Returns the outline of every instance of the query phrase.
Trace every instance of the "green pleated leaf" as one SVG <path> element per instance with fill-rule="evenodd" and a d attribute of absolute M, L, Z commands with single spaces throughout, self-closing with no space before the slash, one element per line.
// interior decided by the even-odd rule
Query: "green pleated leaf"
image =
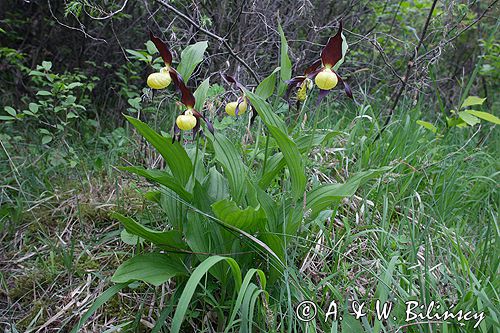
<path fill-rule="evenodd" d="M 177 142 L 172 143 L 171 138 L 162 136 L 150 128 L 148 125 L 133 117 L 125 116 L 125 117 L 137 130 L 162 156 L 171 170 L 173 176 L 178 179 L 179 184 L 185 185 L 190 178 L 193 168 L 191 161 L 183 147 Z"/>
<path fill-rule="evenodd" d="M 255 93 L 265 100 L 266 99 L 270 97 L 274 92 L 276 85 L 276 72 L 280 70 L 280 67 L 278 67 L 258 85 L 255 91 Z"/>
<path fill-rule="evenodd" d="M 345 133 L 338 131 L 328 131 L 321 133 L 316 133 L 313 135 L 303 135 L 296 139 L 295 141 L 301 153 L 306 153 L 309 151 L 309 147 L 314 147 L 318 146 L 322 144 L 329 139 L 335 136 L 340 135 Z M 259 181 L 259 186 L 262 188 L 267 188 L 273 180 L 278 174 L 286 165 L 285 161 L 281 152 L 270 157 L 267 162 L 265 172 Z"/>
<path fill-rule="evenodd" d="M 209 88 L 210 84 L 209 83 L 209 78 L 207 78 L 201 83 L 193 94 L 196 100 L 195 109 L 196 110 L 200 112 L 204 109 L 203 108 Z"/>
<path fill-rule="evenodd" d="M 271 134 L 276 141 L 281 151 L 290 172 L 292 187 L 292 194 L 294 199 L 297 200 L 302 197 L 305 188 L 306 182 L 305 172 L 301 155 L 299 150 L 292 138 L 288 136 L 286 126 L 282 120 L 272 111 L 272 107 L 260 97 L 248 91 L 246 93 L 253 106 L 269 130 Z"/>
<path fill-rule="evenodd" d="M 169 254 L 153 253 L 148 253 L 146 254 L 138 255 L 126 261 L 119 266 L 112 277 L 112 281 L 116 283 L 121 283 L 131 281 L 143 281 L 158 286 L 175 276 L 182 275 L 186 275 L 188 273 L 179 256 Z"/>
<path fill-rule="evenodd" d="M 361 172 L 350 178 L 344 184 L 328 184 L 320 186 L 307 193 L 306 211 L 310 209 L 310 218 L 314 218 L 322 210 L 330 206 L 339 202 L 342 198 L 354 195 L 360 185 L 364 184 L 368 180 L 376 177 L 394 168 L 388 166 L 377 169 L 372 169 L 362 172 Z"/>
<path fill-rule="evenodd" d="M 245 194 L 245 180 L 247 172 L 247 168 L 242 162 L 240 154 L 233 143 L 220 133 L 215 133 L 215 137 L 207 133 L 207 137 L 211 138 L 215 152 L 215 158 L 222 166 L 225 175 L 228 180 L 229 189 L 234 201 L 240 204 Z"/>
<path fill-rule="evenodd" d="M 166 172 L 160 170 L 150 169 L 152 170 L 145 169 L 141 167 L 136 167 L 132 166 L 130 167 L 120 167 L 119 169 L 133 173 L 164 186 L 172 190 L 176 193 L 183 199 L 188 201 L 192 199 L 192 194 L 185 190 L 185 188 L 176 181 L 178 180 Z"/>
<path fill-rule="evenodd" d="M 288 55 L 288 45 L 286 37 L 282 28 L 280 24 L 278 24 L 278 29 L 280 36 L 281 45 L 280 50 L 280 75 L 281 81 L 279 85 L 278 95 L 281 96 L 285 90 L 288 85 L 284 82 L 291 79 L 292 67 L 291 61 Z"/>
<path fill-rule="evenodd" d="M 183 249 L 187 247 L 182 239 L 182 233 L 176 230 L 164 231 L 156 231 L 146 227 L 140 224 L 131 218 L 125 216 L 121 214 L 115 212 L 110 215 L 114 218 L 120 221 L 124 226 L 128 233 L 138 236 L 144 239 L 164 248 Z"/>
<path fill-rule="evenodd" d="M 244 209 L 239 208 L 235 202 L 225 199 L 212 204 L 212 209 L 216 217 L 226 223 L 248 232 L 252 232 L 263 229 L 266 223 L 266 216 L 264 210 L 260 207 L 248 207 Z"/>
<path fill-rule="evenodd" d="M 181 56 L 181 60 L 177 68 L 177 70 L 181 75 L 185 83 L 187 83 L 191 75 L 195 69 L 197 65 L 203 61 L 203 56 L 208 46 L 208 41 L 202 41 L 188 46 L 182 51 Z"/>

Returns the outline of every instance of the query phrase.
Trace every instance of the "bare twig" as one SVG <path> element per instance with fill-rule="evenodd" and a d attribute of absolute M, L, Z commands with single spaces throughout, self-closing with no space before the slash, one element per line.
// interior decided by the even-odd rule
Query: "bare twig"
<path fill-rule="evenodd" d="M 382 128 L 375 138 L 376 141 L 381 135 L 389 123 L 403 93 L 407 85 L 408 79 L 411 71 L 415 64 L 415 61 L 417 57 L 418 51 L 422 45 L 426 35 L 428 27 L 430 23 L 431 18 L 437 3 L 437 0 L 434 0 L 430 9 L 420 37 L 417 45 L 412 56 L 408 62 L 405 74 L 402 79 L 403 79 L 401 84 L 395 95 L 394 101 L 391 108 L 389 110 L 389 114 Z"/>
<path fill-rule="evenodd" d="M 170 10 L 192 25 L 199 31 L 219 41 L 228 51 L 232 57 L 233 57 L 245 67 L 255 80 L 257 83 L 260 81 L 259 77 L 251 67 L 240 57 L 236 53 L 231 47 L 228 43 L 226 39 L 210 31 L 203 28 L 191 18 L 174 7 L 164 0 L 157 0 L 157 2 L 166 8 Z"/>

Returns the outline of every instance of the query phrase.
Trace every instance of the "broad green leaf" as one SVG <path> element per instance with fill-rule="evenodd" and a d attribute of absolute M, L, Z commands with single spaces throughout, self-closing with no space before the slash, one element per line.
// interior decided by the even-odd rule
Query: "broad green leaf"
<path fill-rule="evenodd" d="M 328 184 L 319 186 L 311 191 L 307 193 L 306 211 L 310 209 L 310 218 L 315 218 L 319 212 L 335 203 L 338 203 L 342 198 L 354 195 L 359 186 L 363 184 L 370 179 L 377 177 L 381 174 L 394 168 L 388 166 L 377 169 L 372 169 L 365 171 L 359 173 L 347 180 L 347 182 L 340 184 Z"/>
<path fill-rule="evenodd" d="M 52 135 L 46 135 L 42 137 L 42 144 L 46 144 L 50 143 L 53 139 Z"/>
<path fill-rule="evenodd" d="M 182 239 L 182 233 L 176 230 L 164 231 L 156 231 L 146 227 L 140 224 L 131 218 L 125 216 L 121 214 L 115 212 L 110 215 L 114 218 L 120 221 L 124 226 L 128 233 L 136 235 L 161 247 L 178 249 L 179 248 L 185 248 L 185 244 Z"/>
<path fill-rule="evenodd" d="M 37 113 L 39 108 L 39 105 L 35 103 L 29 103 L 29 110 L 33 112 L 33 113 Z"/>
<path fill-rule="evenodd" d="M 112 286 L 105 291 L 97 297 L 91 307 L 87 311 L 73 328 L 70 333 L 76 333 L 80 331 L 80 329 L 85 322 L 103 305 L 116 294 L 121 290 L 126 287 L 130 283 L 121 283 Z"/>
<path fill-rule="evenodd" d="M 7 121 L 14 120 L 17 118 L 10 116 L 6 116 L 0 115 L 0 120 Z"/>
<path fill-rule="evenodd" d="M 9 106 L 5 106 L 4 109 L 7 113 L 14 117 L 16 117 L 17 113 L 15 109 Z"/>
<path fill-rule="evenodd" d="M 209 78 L 207 78 L 200 84 L 194 93 L 194 96 L 196 100 L 195 109 L 196 110 L 200 112 L 203 110 L 204 105 L 209 88 Z"/>
<path fill-rule="evenodd" d="M 157 53 L 158 53 L 158 51 L 156 47 L 152 41 L 150 40 L 148 40 L 145 44 L 147 50 L 149 54 L 154 55 Z"/>
<path fill-rule="evenodd" d="M 112 277 L 111 282 L 120 283 L 132 281 L 141 281 L 158 286 L 175 276 L 182 275 L 187 275 L 188 272 L 179 257 L 171 254 L 151 253 L 139 255 L 127 260 L 119 266 Z"/>
<path fill-rule="evenodd" d="M 235 202 L 240 203 L 246 192 L 245 185 L 245 181 L 247 170 L 241 159 L 241 155 L 237 150 L 233 143 L 220 133 L 216 132 L 214 137 L 208 134 L 206 135 L 212 139 L 212 143 L 214 147 L 216 160 L 222 165 L 225 175 L 228 180 L 229 188 Z"/>
<path fill-rule="evenodd" d="M 241 288 L 242 282 L 242 277 L 240 268 L 238 264 L 234 259 L 218 256 L 213 256 L 208 258 L 204 261 L 194 270 L 186 284 L 177 306 L 176 311 L 172 320 L 171 333 L 177 333 L 180 331 L 183 320 L 197 286 L 202 279 L 213 266 L 222 261 L 226 261 L 230 266 L 235 283 L 237 292 Z"/>
<path fill-rule="evenodd" d="M 148 125 L 133 117 L 125 116 L 125 117 L 148 142 L 154 146 L 164 159 L 172 172 L 173 176 L 177 179 L 180 184 L 185 185 L 191 176 L 193 168 L 191 161 L 183 147 L 177 142 L 172 142 L 171 138 L 162 136 L 150 128 Z"/>
<path fill-rule="evenodd" d="M 203 57 L 204 53 L 208 46 L 208 41 L 202 41 L 188 46 L 182 51 L 181 56 L 181 60 L 177 69 L 181 75 L 185 83 L 187 83 L 191 75 L 195 69 L 197 65 L 203 61 Z"/>
<path fill-rule="evenodd" d="M 48 96 L 52 95 L 52 93 L 48 91 L 44 90 L 39 90 L 41 91 L 38 91 L 36 95 L 39 96 Z"/>
<path fill-rule="evenodd" d="M 260 207 L 248 207 L 244 209 L 239 208 L 235 202 L 225 199 L 212 204 L 212 209 L 216 217 L 226 223 L 248 232 L 252 232 L 263 229 L 266 223 L 266 216 L 264 210 Z"/>
<path fill-rule="evenodd" d="M 500 124 L 500 119 L 494 115 L 489 113 L 480 111 L 472 110 L 467 110 L 463 112 L 465 112 L 482 119 L 495 124 Z"/>
<path fill-rule="evenodd" d="M 281 151 L 290 172 L 292 187 L 292 194 L 294 199 L 297 200 L 302 197 L 305 188 L 306 182 L 305 172 L 301 155 L 299 150 L 292 138 L 288 136 L 286 127 L 284 123 L 272 110 L 270 104 L 265 101 L 260 97 L 248 91 L 246 93 L 254 107 L 276 141 Z"/>
<path fill-rule="evenodd" d="M 468 97 L 467 97 L 461 106 L 461 108 L 463 108 L 474 105 L 482 105 L 486 99 L 487 98 L 481 98 L 477 96 L 470 96 Z"/>
<path fill-rule="evenodd" d="M 437 128 L 432 124 L 431 123 L 420 120 L 417 120 L 416 123 L 429 130 L 435 133 L 437 132 Z"/>
<path fill-rule="evenodd" d="M 219 173 L 215 167 L 211 167 L 203 185 L 205 186 L 207 193 L 208 197 L 210 198 L 212 202 L 219 201 L 223 199 L 228 197 L 228 187 L 227 180 Z"/>
<path fill-rule="evenodd" d="M 280 67 L 278 67 L 258 85 L 255 91 L 255 93 L 265 100 L 266 99 L 270 97 L 274 92 L 276 85 L 276 72 L 280 70 Z"/>
<path fill-rule="evenodd" d="M 280 36 L 281 45 L 280 50 L 280 75 L 281 81 L 279 84 L 278 95 L 282 95 L 285 90 L 287 85 L 286 85 L 285 81 L 290 80 L 292 71 L 292 66 L 291 61 L 288 55 L 288 44 L 283 30 L 280 24 L 278 24 L 278 29 Z"/>
<path fill-rule="evenodd" d="M 172 190 L 180 196 L 183 200 L 190 201 L 192 198 L 192 194 L 187 191 L 183 186 L 178 183 L 177 179 L 170 175 L 164 171 L 152 169 L 148 170 L 141 167 L 136 167 L 133 166 L 129 167 L 120 167 L 119 169 L 133 173 L 146 178 L 151 181 L 155 182 L 164 186 Z"/>
<path fill-rule="evenodd" d="M 126 229 L 123 229 L 120 234 L 120 237 L 123 243 L 134 246 L 138 244 L 139 240 L 141 240 L 143 239 L 135 235 L 133 235 L 127 232 Z"/>
<path fill-rule="evenodd" d="M 126 49 L 125 51 L 133 56 L 135 59 L 146 62 L 150 63 L 150 59 L 148 56 L 147 52 L 142 51 L 138 51 L 130 49 Z"/>
<path fill-rule="evenodd" d="M 460 111 L 462 112 L 458 112 L 459 117 L 465 122 L 469 125 L 472 126 L 476 125 L 476 124 L 480 123 L 480 119 L 475 116 L 471 114 L 466 111 Z"/>

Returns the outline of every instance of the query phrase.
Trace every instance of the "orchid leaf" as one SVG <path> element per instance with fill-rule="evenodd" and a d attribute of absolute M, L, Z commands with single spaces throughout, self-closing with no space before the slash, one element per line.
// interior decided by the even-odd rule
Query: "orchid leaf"
<path fill-rule="evenodd" d="M 208 46 L 208 41 L 202 41 L 188 46 L 182 51 L 181 56 L 181 60 L 177 68 L 184 82 L 188 82 L 191 75 L 195 69 L 203 60 L 203 56 Z"/>

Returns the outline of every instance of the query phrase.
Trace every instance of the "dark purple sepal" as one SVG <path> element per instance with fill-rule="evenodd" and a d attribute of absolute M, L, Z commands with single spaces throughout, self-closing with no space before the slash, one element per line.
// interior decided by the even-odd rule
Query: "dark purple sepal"
<path fill-rule="evenodd" d="M 169 72 L 173 81 L 175 86 L 180 90 L 181 94 L 181 101 L 185 106 L 189 108 L 193 108 L 194 107 L 196 103 L 194 95 L 191 92 L 186 86 L 181 76 L 176 70 L 171 67 L 170 66 Z"/>
<path fill-rule="evenodd" d="M 341 35 L 342 31 L 342 21 L 340 21 L 338 30 L 336 35 L 330 38 L 326 45 L 323 49 L 321 53 L 321 57 L 323 66 L 328 66 L 333 67 L 342 57 L 342 39 Z"/>
<path fill-rule="evenodd" d="M 222 78 L 229 84 L 233 84 L 235 85 L 244 93 L 246 89 L 247 88 L 243 85 L 232 76 L 224 73 L 221 73 Z"/>
<path fill-rule="evenodd" d="M 174 121 L 174 134 L 172 138 L 172 143 L 176 142 L 174 141 L 178 141 L 180 142 L 181 131 L 180 129 Z"/>
<path fill-rule="evenodd" d="M 352 99 L 354 99 L 353 96 L 353 94 L 350 86 L 336 73 L 335 74 L 337 75 L 338 81 L 342 83 L 344 87 L 344 92 L 345 90 L 346 95 Z"/>
<path fill-rule="evenodd" d="M 320 90 L 320 92 L 318 94 L 318 98 L 316 102 L 316 107 L 318 107 L 321 102 L 331 91 L 332 90 Z"/>
<path fill-rule="evenodd" d="M 321 64 L 321 59 L 317 59 L 313 64 L 306 68 L 305 72 L 304 70 L 304 75 L 306 75 L 306 76 L 310 73 L 315 71 Z"/>
<path fill-rule="evenodd" d="M 294 89 L 298 88 L 300 85 L 306 78 L 305 76 L 298 76 L 284 82 L 287 83 L 287 88 L 283 97 L 289 104 L 290 96 L 290 95 L 293 90 Z"/>
<path fill-rule="evenodd" d="M 165 64 L 165 65 L 170 66 L 172 62 L 172 55 L 166 43 L 163 41 L 158 37 L 154 36 L 154 34 L 150 31 L 149 33 L 151 41 L 154 43 L 160 54 Z"/>

